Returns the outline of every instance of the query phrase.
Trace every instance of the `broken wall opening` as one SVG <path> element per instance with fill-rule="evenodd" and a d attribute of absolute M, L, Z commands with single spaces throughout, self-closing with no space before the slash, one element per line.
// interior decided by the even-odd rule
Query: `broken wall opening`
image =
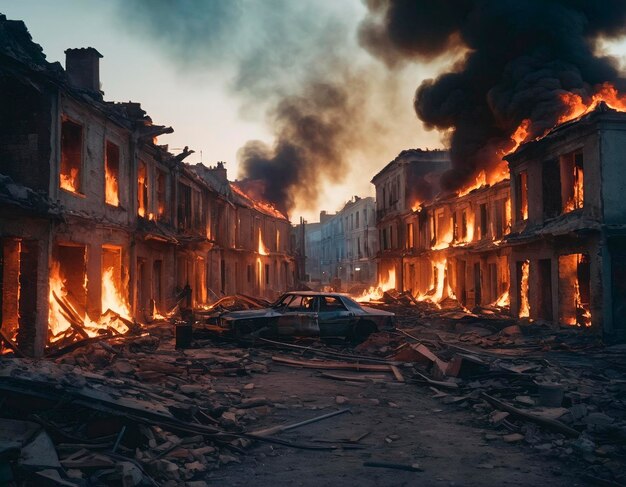
<path fill-rule="evenodd" d="M 523 221 L 528 219 L 528 182 L 527 171 L 523 169 L 516 177 L 516 221 Z"/>
<path fill-rule="evenodd" d="M 74 193 L 80 193 L 82 188 L 82 158 L 83 130 L 82 126 L 70 120 L 66 119 L 62 121 L 61 134 L 61 154 L 60 175 L 59 184 L 61 188 Z"/>
<path fill-rule="evenodd" d="M 105 159 L 105 202 L 110 205 L 118 207 L 120 205 L 119 194 L 120 153 L 120 149 L 117 145 L 107 140 L 106 142 Z"/>
<path fill-rule="evenodd" d="M 543 205 L 543 216 L 547 219 L 556 217 L 562 213 L 561 183 L 560 172 L 560 165 L 558 159 L 552 159 L 543 163 L 542 170 L 542 183 Z"/>
<path fill-rule="evenodd" d="M 553 321 L 552 279 L 552 259 L 540 259 L 538 262 L 538 284 L 537 288 L 539 300 L 537 318 L 548 321 Z"/>
<path fill-rule="evenodd" d="M 38 242 L 13 238 L 0 239 L 0 328 L 5 336 L 19 347 L 21 351 L 30 355 L 34 352 L 36 334 L 38 259 Z M 0 349 L 1 353 L 5 349 Z"/>
<path fill-rule="evenodd" d="M 86 316 L 87 299 L 86 254 L 87 250 L 85 245 L 59 244 L 54 249 L 49 279 L 50 283 L 49 318 L 48 342 L 53 343 L 67 337 L 75 332 L 75 326 L 81 326 Z"/>
<path fill-rule="evenodd" d="M 581 151 L 576 151 L 560 157 L 561 196 L 562 206 L 565 213 L 583 208 L 584 202 L 584 182 L 583 159 L 583 155 Z"/>
<path fill-rule="evenodd" d="M 582 253 L 572 254 L 559 256 L 559 322 L 566 325 L 591 326 L 590 299 L 590 264 L 589 255 Z"/>

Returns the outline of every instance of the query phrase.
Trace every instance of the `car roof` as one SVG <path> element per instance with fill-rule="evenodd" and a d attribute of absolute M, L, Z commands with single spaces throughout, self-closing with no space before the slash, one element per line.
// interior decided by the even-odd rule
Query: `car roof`
<path fill-rule="evenodd" d="M 346 293 L 328 292 L 306 291 L 290 291 L 283 294 L 286 295 L 291 295 L 314 296 L 322 296 L 343 297 L 349 297 Z"/>

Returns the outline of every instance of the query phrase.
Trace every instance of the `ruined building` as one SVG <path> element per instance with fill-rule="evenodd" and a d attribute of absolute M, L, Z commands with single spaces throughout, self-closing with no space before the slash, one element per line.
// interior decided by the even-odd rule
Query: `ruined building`
<path fill-rule="evenodd" d="M 0 246 L 0 309 L 2 341 L 11 340 L 24 353 L 38 355 L 51 343 L 92 336 L 104 330 L 117 330 L 166 312 L 176 304 L 189 307 L 203 306 L 220 294 L 239 292 L 272 298 L 293 285 L 293 260 L 289 251 L 289 220 L 269 205 L 250 196 L 242 186 L 228 181 L 223 163 L 211 168 L 183 163 L 190 152 L 187 148 L 176 156 L 155 141 L 157 136 L 172 132 L 172 128 L 155 125 L 137 103 L 116 103 L 104 101 L 99 79 L 99 52 L 92 48 L 67 50 L 65 71 L 58 63 L 48 63 L 40 46 L 33 42 L 23 22 L 0 17 Z"/>
<path fill-rule="evenodd" d="M 575 120 L 560 125 L 541 138 L 527 143 L 506 157 L 512 176 L 490 186 L 480 182 L 455 195 L 441 195 L 428 201 L 413 200 L 408 191 L 415 183 L 415 174 L 436 176 L 446 169 L 448 162 L 427 152 L 414 152 L 412 162 L 407 163 L 407 150 L 374 177 L 377 193 L 377 224 L 380 235 L 379 282 L 393 281 L 393 287 L 411 291 L 418 300 L 427 300 L 440 304 L 447 298 L 455 299 L 467 309 L 493 304 L 510 307 L 512 316 L 563 325 L 575 325 L 595 331 L 609 340 L 626 340 L 626 238 L 626 207 L 620 201 L 626 187 L 626 169 L 622 160 L 626 144 L 626 114 L 612 109 L 601 103 L 592 111 Z M 410 163 L 422 169 L 406 170 Z"/>

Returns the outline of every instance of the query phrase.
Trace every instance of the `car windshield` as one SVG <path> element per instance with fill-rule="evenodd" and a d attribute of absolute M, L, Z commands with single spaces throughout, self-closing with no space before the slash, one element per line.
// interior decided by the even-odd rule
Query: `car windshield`
<path fill-rule="evenodd" d="M 271 308 L 280 309 L 290 311 L 314 311 L 315 296 L 307 295 L 296 295 L 288 294 L 279 299 Z"/>

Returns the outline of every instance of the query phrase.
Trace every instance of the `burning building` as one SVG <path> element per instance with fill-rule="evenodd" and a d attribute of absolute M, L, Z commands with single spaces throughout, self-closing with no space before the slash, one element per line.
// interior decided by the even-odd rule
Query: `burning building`
<path fill-rule="evenodd" d="M 162 314 L 177 304 L 191 307 L 205 305 L 219 293 L 244 292 L 271 297 L 293 285 L 293 261 L 289 252 L 289 222 L 284 215 L 227 180 L 223 163 L 212 169 L 184 164 L 184 160 L 191 152 L 187 148 L 175 156 L 155 140 L 173 129 L 155 124 L 137 103 L 116 103 L 104 101 L 99 78 L 99 52 L 93 48 L 66 50 L 66 70 L 56 63 L 47 62 L 40 46 L 33 42 L 23 22 L 0 17 L 0 97 L 3 108 L 0 114 L 0 293 L 2 341 L 29 355 L 41 355 L 47 346 L 105 333 L 121 333 L 134 323 Z"/>
<path fill-rule="evenodd" d="M 490 185 L 480 180 L 464 190 L 415 203 L 406 194 L 412 183 L 402 168 L 406 164 L 400 156 L 374 177 L 378 199 L 378 227 L 381 237 L 381 250 L 379 254 L 379 281 L 387 281 L 390 274 L 396 275 L 396 288 L 411 291 L 416 298 L 440 304 L 449 297 L 467 308 L 489 305 L 510 306 L 512 316 L 563 325 L 576 325 L 594 330 L 611 340 L 626 339 L 624 269 L 626 216 L 619 196 L 626 183 L 626 176 L 619 157 L 625 143 L 626 114 L 601 103 L 581 117 L 561 124 L 542 137 L 524 144 L 506 157 L 512 176 Z M 424 163 L 424 169 L 442 175 L 448 162 L 441 158 L 436 169 Z"/>

